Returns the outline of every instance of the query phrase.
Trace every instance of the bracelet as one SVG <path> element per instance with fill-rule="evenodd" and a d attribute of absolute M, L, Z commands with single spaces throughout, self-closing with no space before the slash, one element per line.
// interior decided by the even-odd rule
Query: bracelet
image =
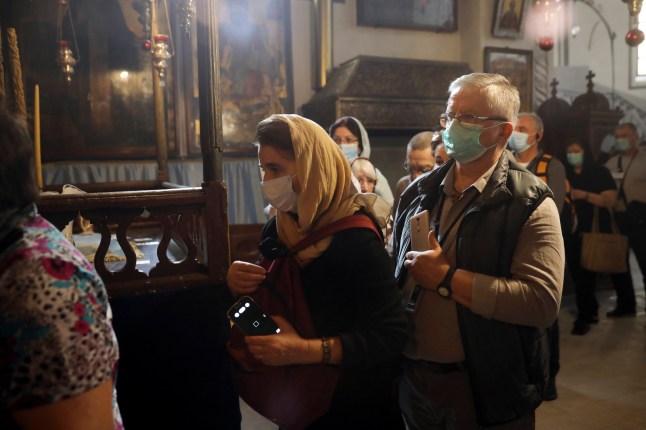
<path fill-rule="evenodd" d="M 330 342 L 328 337 L 322 337 L 321 340 L 322 357 L 321 364 L 328 364 L 330 360 L 331 356 L 331 347 Z"/>

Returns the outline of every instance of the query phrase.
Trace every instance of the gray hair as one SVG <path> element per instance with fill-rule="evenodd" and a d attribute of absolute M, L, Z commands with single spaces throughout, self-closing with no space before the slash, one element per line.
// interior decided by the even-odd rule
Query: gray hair
<path fill-rule="evenodd" d="M 498 74 L 480 73 L 471 73 L 460 77 L 454 80 L 449 86 L 449 93 L 451 94 L 457 90 L 463 88 L 469 88 L 477 90 L 486 97 L 488 106 L 494 115 L 498 115 L 505 118 L 515 126 L 520 105 L 520 99 L 518 90 L 503 76 Z"/>
<path fill-rule="evenodd" d="M 436 133 L 429 131 L 425 131 L 415 134 L 410 140 L 407 145 L 407 151 L 425 150 L 431 148 L 433 138 Z"/>
<path fill-rule="evenodd" d="M 533 119 L 534 123 L 535 126 L 538 132 L 543 132 L 544 130 L 544 124 L 541 118 L 536 113 L 530 112 L 523 112 L 518 114 L 518 118 L 523 117 L 528 117 Z"/>

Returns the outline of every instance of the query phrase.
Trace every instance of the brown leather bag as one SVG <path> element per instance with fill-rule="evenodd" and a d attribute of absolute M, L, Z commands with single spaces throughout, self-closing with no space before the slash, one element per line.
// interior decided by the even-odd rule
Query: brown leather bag
<path fill-rule="evenodd" d="M 582 267 L 593 272 L 606 273 L 622 273 L 628 270 L 627 262 L 628 248 L 628 237 L 619 233 L 619 231 L 615 222 L 612 208 L 608 208 L 611 218 L 612 233 L 599 233 L 599 209 L 595 205 L 593 218 L 592 231 L 587 233 L 582 233 L 582 237 L 581 258 L 580 263 Z"/>
<path fill-rule="evenodd" d="M 232 372 L 235 387 L 240 397 L 250 406 L 259 413 L 287 430 L 295 430 L 305 428 L 328 411 L 341 372 L 337 366 L 320 364 L 308 365 L 267 366 L 256 360 L 246 347 L 243 334 L 233 325 L 228 346 L 229 352 L 234 359 L 234 364 Z M 344 218 L 316 231 L 298 243 L 285 255 L 273 260 L 262 258 L 259 264 L 268 271 L 266 281 L 251 296 L 268 315 L 279 315 L 285 317 L 303 338 L 319 338 L 313 323 L 301 283 L 300 268 L 292 255 L 324 238 L 349 228 L 369 228 L 382 238 L 373 221 L 366 215 L 358 214 Z"/>

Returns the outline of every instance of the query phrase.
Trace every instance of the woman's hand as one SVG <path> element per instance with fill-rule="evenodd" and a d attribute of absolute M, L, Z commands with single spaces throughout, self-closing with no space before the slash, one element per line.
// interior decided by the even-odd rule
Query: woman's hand
<path fill-rule="evenodd" d="M 280 334 L 261 336 L 248 336 L 244 338 L 250 351 L 257 360 L 267 365 L 277 366 L 295 364 L 306 364 L 311 362 L 308 352 L 315 352 L 310 350 L 308 340 L 301 338 L 291 324 L 286 320 L 279 316 L 271 316 L 281 329 Z M 318 351 L 317 357 L 322 352 Z"/>
<path fill-rule="evenodd" d="M 266 278 L 266 270 L 262 267 L 258 265 L 241 261 L 234 261 L 229 268 L 227 275 L 227 284 L 229 289 L 234 296 L 238 296 L 253 293 Z"/>

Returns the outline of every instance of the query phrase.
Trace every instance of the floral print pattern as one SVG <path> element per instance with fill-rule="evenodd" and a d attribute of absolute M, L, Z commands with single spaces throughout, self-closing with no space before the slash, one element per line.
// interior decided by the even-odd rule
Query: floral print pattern
<path fill-rule="evenodd" d="M 11 423 L 10 410 L 34 407 L 52 403 L 84 393 L 111 379 L 115 381 L 118 356 L 118 347 L 109 317 L 110 313 L 107 294 L 103 283 L 92 266 L 74 246 L 67 242 L 61 233 L 41 216 L 25 218 L 17 227 L 23 236 L 0 250 L 0 427 L 4 428 L 5 423 Z M 122 429 L 115 393 L 113 400 L 115 415 L 115 429 Z"/>

